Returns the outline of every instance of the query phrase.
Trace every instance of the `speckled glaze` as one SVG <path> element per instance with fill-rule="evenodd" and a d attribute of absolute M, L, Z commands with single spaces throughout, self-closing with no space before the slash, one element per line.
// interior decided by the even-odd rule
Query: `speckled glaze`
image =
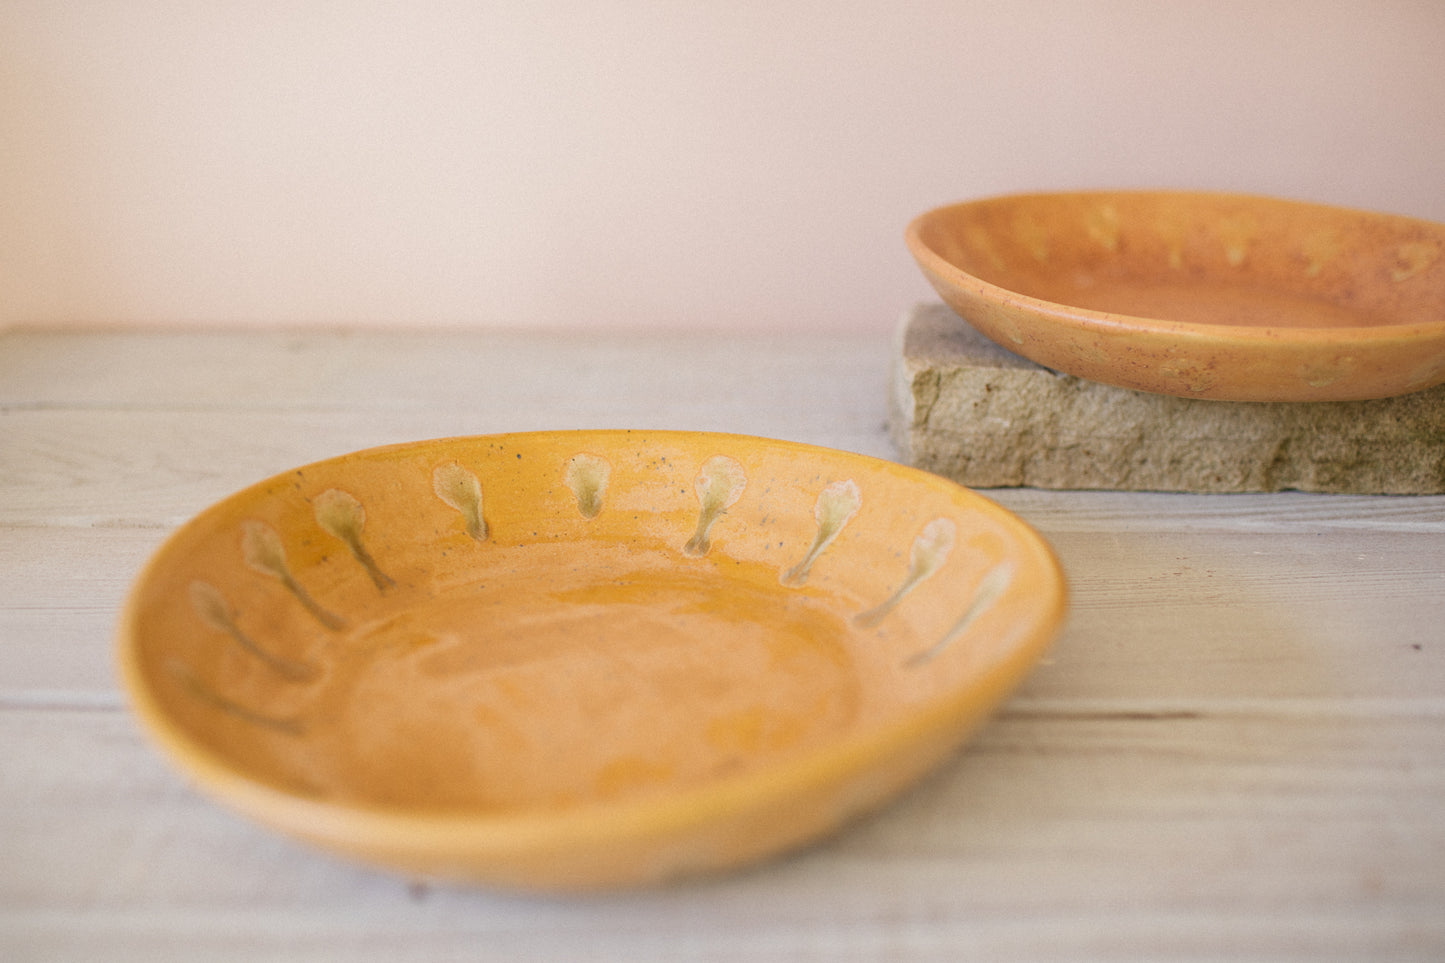
<path fill-rule="evenodd" d="M 582 889 L 646 883 L 743 864 L 818 837 L 903 789 L 953 750 L 1024 676 L 1056 632 L 1063 615 L 1065 584 L 1050 549 L 1030 528 L 990 501 L 934 475 L 862 456 L 763 439 L 692 433 L 614 431 L 535 433 L 419 442 L 356 453 L 277 476 L 215 505 L 178 531 L 148 565 L 131 594 L 119 628 L 119 662 L 135 711 L 172 760 L 207 792 L 265 824 L 347 855 L 410 873 L 534 889 Z"/>
<path fill-rule="evenodd" d="M 1181 397 L 1243 401 L 1340 401 L 1390 397 L 1445 383 L 1445 224 L 1277 199 L 1225 194 L 1164 192 L 1085 192 L 997 197 L 939 208 L 917 218 L 906 230 L 906 243 L 931 284 L 952 308 L 995 342 L 1042 365 L 1097 382 Z"/>

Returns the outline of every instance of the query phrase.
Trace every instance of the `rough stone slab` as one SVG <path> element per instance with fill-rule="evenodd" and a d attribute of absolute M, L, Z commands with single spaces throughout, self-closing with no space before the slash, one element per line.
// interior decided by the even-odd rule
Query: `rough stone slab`
<path fill-rule="evenodd" d="M 895 345 L 890 429 L 903 461 L 978 488 L 1007 487 L 1214 492 L 1255 492 L 1291 489 L 1323 492 L 1427 494 L 1445 493 L 1445 386 L 1391 399 L 1321 403 L 1255 403 L 1208 401 L 1151 394 L 1091 382 L 1039 366 L 992 343 L 943 304 L 919 304 L 904 317 Z"/>

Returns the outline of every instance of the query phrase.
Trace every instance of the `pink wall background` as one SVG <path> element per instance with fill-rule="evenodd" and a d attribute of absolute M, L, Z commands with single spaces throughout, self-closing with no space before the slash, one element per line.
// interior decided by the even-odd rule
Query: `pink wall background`
<path fill-rule="evenodd" d="M 1186 187 L 1267 193 L 1445 220 L 1445 3 L 1428 0 L 1109 0 L 981 2 L 608 2 L 468 3 L 347 0 L 0 0 L 0 324 L 359 324 L 818 329 L 889 329 L 909 303 L 932 296 L 904 251 L 900 232 L 914 213 L 951 200 L 1018 190 L 1115 186 Z"/>

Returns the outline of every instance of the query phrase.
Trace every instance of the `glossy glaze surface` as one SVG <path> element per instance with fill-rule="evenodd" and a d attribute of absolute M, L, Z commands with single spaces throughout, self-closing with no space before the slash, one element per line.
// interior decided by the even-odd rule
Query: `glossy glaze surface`
<path fill-rule="evenodd" d="M 903 788 L 960 742 L 1030 668 L 1061 622 L 1065 586 L 1049 549 L 1028 527 L 990 501 L 937 477 L 864 456 L 740 436 L 626 431 L 542 433 L 442 440 L 364 451 L 273 478 L 218 504 L 179 531 L 158 553 L 134 590 L 121 625 L 121 662 L 136 710 L 173 759 L 209 791 L 268 825 L 397 869 L 527 887 L 581 888 L 644 882 L 740 864 L 815 837 Z"/>

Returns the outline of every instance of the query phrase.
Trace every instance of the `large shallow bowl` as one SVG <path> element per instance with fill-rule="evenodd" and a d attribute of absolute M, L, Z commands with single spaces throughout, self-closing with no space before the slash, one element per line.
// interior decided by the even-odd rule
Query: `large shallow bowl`
<path fill-rule="evenodd" d="M 994 503 L 941 478 L 881 460 L 795 444 L 728 435 L 621 431 L 536 433 L 430 441 L 370 450 L 301 468 L 237 493 L 186 524 L 156 554 L 132 591 L 119 628 L 120 665 L 136 712 L 169 757 L 205 791 L 267 825 L 349 855 L 401 871 L 518 887 L 577 889 L 648 882 L 738 865 L 813 839 L 896 793 L 947 756 L 1022 678 L 1058 629 L 1065 587 L 1051 550 L 1030 528 Z"/>
<path fill-rule="evenodd" d="M 933 287 L 959 314 L 997 343 L 1044 366 L 1106 384 L 1183 397 L 1244 401 L 1344 401 L 1394 396 L 1445 383 L 1445 224 L 1275 199 L 1225 194 L 1162 192 L 1086 192 L 1004 196 L 938 208 L 917 218 L 906 230 L 907 245 Z"/>

